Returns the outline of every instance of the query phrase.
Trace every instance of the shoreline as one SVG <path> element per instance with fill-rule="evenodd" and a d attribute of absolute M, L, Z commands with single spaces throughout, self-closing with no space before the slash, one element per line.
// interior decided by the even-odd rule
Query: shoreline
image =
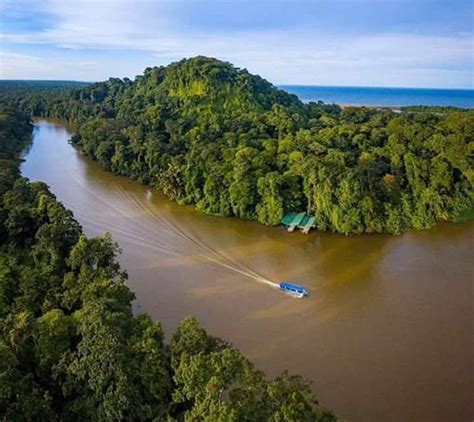
<path fill-rule="evenodd" d="M 71 137 L 68 141 L 80 154 L 98 165 L 100 168 L 108 173 L 136 182 L 143 186 L 156 189 L 170 201 L 182 207 L 190 207 L 197 213 L 203 215 L 225 219 L 231 219 L 235 218 L 239 221 L 245 221 L 254 222 L 259 225 L 265 225 L 256 219 L 243 219 L 234 215 L 228 216 L 224 216 L 206 213 L 198 210 L 195 203 L 187 204 L 182 204 L 168 197 L 162 190 L 157 187 L 143 183 L 136 179 L 128 175 L 120 175 L 111 170 L 103 168 L 94 158 L 87 155 L 81 147 L 80 145 L 73 145 L 71 142 L 72 136 L 77 130 L 74 123 L 56 118 L 32 116 L 32 120 L 35 125 L 43 121 L 63 126 L 69 131 L 70 131 Z M 412 227 L 408 227 L 403 233 L 397 234 L 385 232 L 375 232 L 369 233 L 365 232 L 361 233 L 345 233 L 328 230 L 322 230 L 317 228 L 313 228 L 312 233 L 330 233 L 348 237 L 377 236 L 381 235 L 395 237 L 408 233 L 415 229 Z M 470 221 L 474 218 L 473 212 L 468 209 L 469 217 L 459 222 Z M 441 221 L 438 221 L 431 227 L 422 230 L 427 231 L 438 225 Z M 282 228 L 282 223 L 270 226 L 274 228 Z M 453 224 L 457 223 L 453 220 L 448 219 L 444 221 Z M 351 105 L 344 106 L 340 105 L 341 108 L 355 107 Z M 374 108 L 375 107 L 363 106 L 358 107 Z M 401 111 L 391 110 L 400 113 Z"/>
<path fill-rule="evenodd" d="M 282 84 L 277 86 L 278 88 L 295 95 L 302 101 L 306 103 L 322 101 L 326 104 L 334 104 L 344 107 L 370 107 L 375 108 L 398 109 L 406 107 L 450 107 L 464 109 L 474 109 L 474 90 L 470 89 L 450 89 L 442 88 L 438 89 L 422 88 L 380 87 L 324 86 L 312 85 L 300 85 Z"/>
<path fill-rule="evenodd" d="M 440 225 L 434 230 L 414 231 L 406 236 L 347 236 L 324 233 L 315 234 L 310 246 L 302 236 L 285 236 L 257 223 L 231 218 L 224 225 L 212 218 L 199 218 L 186 207 L 163 202 L 161 196 L 147 196 L 146 188 L 128 182 L 126 177 L 107 172 L 96 162 L 79 160 L 86 166 L 73 166 L 75 154 L 60 154 L 61 166 L 44 182 L 56 186 L 55 195 L 70 209 L 87 209 L 88 217 L 83 215 L 82 225 L 92 233 L 106 227 L 123 249 L 122 261 L 130 276 L 130 285 L 137 296 L 137 311 L 150 313 L 154 319 L 162 322 L 166 333 L 171 333 L 182 314 L 192 313 L 198 316 L 208 331 L 232 342 L 249 356 L 256 366 L 271 377 L 277 375 L 282 367 L 301 374 L 313 381 L 314 391 L 322 391 L 319 400 L 342 416 L 350 415 L 354 421 L 396 413 L 402 419 L 410 419 L 422 413 L 429 418 L 442 412 L 446 420 L 463 419 L 470 385 L 468 376 L 460 377 L 458 371 L 467 364 L 462 350 L 468 342 L 463 335 L 469 327 L 466 316 L 451 309 L 467 309 L 468 300 L 462 293 L 469 283 L 462 279 L 465 247 L 472 226 Z M 395 340 L 398 352 L 406 356 L 414 353 L 416 363 L 427 355 L 431 358 L 427 364 L 417 368 L 417 377 L 431 379 L 431 368 L 436 365 L 437 356 L 431 354 L 433 343 L 439 345 L 441 354 L 457 365 L 443 368 L 444 388 L 452 392 L 453 401 L 438 409 L 432 401 L 443 389 L 436 383 L 428 383 L 426 396 L 414 412 L 404 405 L 405 391 L 414 396 L 419 390 L 409 382 L 413 374 L 413 366 L 405 366 L 400 370 L 392 352 Z M 295 281 L 315 292 L 306 301 L 295 301 L 207 260 L 203 261 L 203 255 L 212 250 L 221 251 L 218 261 L 229 257 L 270 279 Z M 377 385 L 379 392 L 374 400 L 361 393 L 348 402 L 337 388 L 323 388 L 335 382 L 348 389 L 371 383 Z M 435 320 L 426 327 L 426 318 L 445 303 L 445 278 L 441 269 L 449 273 L 458 289 L 451 292 L 449 312 L 435 313 Z M 41 168 L 47 171 L 50 165 L 49 146 L 44 144 L 42 155 L 34 157 L 32 169 L 41 180 Z M 368 362 L 367 356 L 380 360 L 390 374 L 399 374 L 400 390 L 386 382 L 386 375 Z M 204 249 L 194 242 L 185 242 L 174 227 L 211 248 Z M 154 247 L 156 243 L 182 252 L 182 259 Z M 344 364 L 349 358 L 362 363 L 355 372 Z M 265 334 L 271 333 L 271 342 L 262 347 L 261 338 Z M 126 197 L 136 199 L 143 207 L 141 213 Z M 348 352 L 344 344 L 357 341 L 358 347 Z M 416 259 L 401 260 L 421 250 L 425 251 Z M 375 350 L 371 334 L 375 331 L 380 339 Z M 64 179 L 61 167 L 74 170 Z M 379 405 L 381 396 L 391 398 L 388 404 Z M 382 321 L 390 318 L 398 323 L 387 326 Z M 297 330 L 292 337 L 281 326 Z M 433 269 L 432 255 L 437 257 L 437 267 Z M 151 208 L 158 221 L 144 210 Z M 443 321 L 443 332 L 438 331 L 439 321 Z M 61 145 L 53 139 L 48 145 Z M 453 339 L 448 333 L 461 333 Z M 42 167 L 37 158 L 45 157 Z M 461 346 L 457 349 L 450 347 L 453 343 Z M 425 306 L 418 306 L 421 297 Z M 192 268 L 192 280 L 187 280 Z M 321 347 L 322 338 L 327 346 Z M 329 351 L 342 350 L 341 354 Z"/>
<path fill-rule="evenodd" d="M 339 104 L 335 104 L 338 105 L 341 109 L 352 108 L 368 108 L 380 110 L 390 110 L 396 112 L 400 112 L 402 111 L 402 107 L 406 107 L 405 106 L 395 105 L 378 105 L 368 104 L 358 103 L 354 104 L 346 103 L 343 103 Z M 437 106 L 432 106 L 435 107 Z"/>
<path fill-rule="evenodd" d="M 397 113 L 400 113 L 404 111 L 411 112 L 427 112 L 436 113 L 440 112 L 436 109 L 448 109 L 454 111 L 461 111 L 466 112 L 474 109 L 470 107 L 446 106 L 440 105 L 380 105 L 370 104 L 356 103 L 352 104 L 348 103 L 332 103 L 338 106 L 342 109 L 353 108 L 367 108 L 379 110 L 390 110 Z M 411 107 L 421 107 L 421 110 L 410 110 Z M 307 103 L 310 101 L 305 101 L 303 102 Z"/>

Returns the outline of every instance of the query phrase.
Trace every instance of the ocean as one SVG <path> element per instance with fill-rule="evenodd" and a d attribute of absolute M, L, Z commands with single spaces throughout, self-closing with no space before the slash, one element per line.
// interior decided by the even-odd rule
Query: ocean
<path fill-rule="evenodd" d="M 351 105 L 398 106 L 417 105 L 440 106 L 453 106 L 467 108 L 474 108 L 474 90 L 470 89 L 443 89 L 409 88 L 369 87 L 350 87 L 316 86 L 280 85 L 279 87 L 291 93 L 295 94 L 303 101 L 307 102 L 320 100 L 326 103 L 334 103 L 342 105 Z"/>

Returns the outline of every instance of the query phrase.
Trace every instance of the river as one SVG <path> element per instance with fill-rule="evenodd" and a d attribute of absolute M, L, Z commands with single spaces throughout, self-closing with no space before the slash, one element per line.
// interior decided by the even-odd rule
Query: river
<path fill-rule="evenodd" d="M 87 235 L 99 235 L 109 230 L 122 249 L 120 261 L 129 274 L 129 285 L 136 295 L 135 310 L 147 312 L 160 321 L 168 336 L 185 315 L 196 315 L 206 330 L 231 342 L 271 377 L 285 369 L 301 374 L 313 381 L 313 389 L 322 404 L 348 421 L 470 421 L 473 417 L 473 248 L 474 223 L 440 224 L 431 230 L 409 233 L 399 237 L 381 236 L 350 237 L 318 232 L 307 235 L 230 218 L 226 219 L 202 215 L 187 207 L 170 202 L 159 192 L 122 177 L 105 172 L 94 162 L 84 157 L 68 143 L 71 134 L 60 124 L 38 120 L 35 125 L 33 144 L 25 156 L 21 172 L 30 179 L 45 181 L 57 197 L 72 211 Z M 266 281 L 280 282 L 285 280 L 305 285 L 311 292 L 307 299 L 295 299 L 269 286 Z"/>

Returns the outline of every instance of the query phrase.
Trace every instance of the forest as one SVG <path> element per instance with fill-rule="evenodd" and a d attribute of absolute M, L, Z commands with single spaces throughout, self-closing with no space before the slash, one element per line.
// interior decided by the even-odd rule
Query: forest
<path fill-rule="evenodd" d="M 5 421 L 136 421 L 336 421 L 335 416 L 318 405 L 308 382 L 297 376 L 286 373 L 270 381 L 229 343 L 206 333 L 195 318 L 189 316 L 183 320 L 169 340 L 165 341 L 162 327 L 146 314 L 134 315 L 131 308 L 134 295 L 126 285 L 127 275 L 115 260 L 120 250 L 107 233 L 103 237 L 87 238 L 70 211 L 61 204 L 42 182 L 30 182 L 19 174 L 20 154 L 31 140 L 32 125 L 28 114 L 0 108 L 0 420 Z"/>
<path fill-rule="evenodd" d="M 316 217 L 316 228 L 343 234 L 381 233 L 400 234 L 410 229 L 423 229 L 431 227 L 441 220 L 453 221 L 471 215 L 473 209 L 474 111 L 442 107 L 408 107 L 399 112 L 360 107 L 341 107 L 320 102 L 303 103 L 297 97 L 277 88 L 262 78 L 225 62 L 205 57 L 195 57 L 165 66 L 148 68 L 133 80 L 112 78 L 107 81 L 64 90 L 52 91 L 32 89 L 27 93 L 11 90 L 0 95 L 0 104 L 16 108 L 33 116 L 44 116 L 67 120 L 77 128 L 73 143 L 106 169 L 160 189 L 171 199 L 181 204 L 194 204 L 197 210 L 208 214 L 254 220 L 267 225 L 278 225 L 286 212 L 303 211 Z"/>

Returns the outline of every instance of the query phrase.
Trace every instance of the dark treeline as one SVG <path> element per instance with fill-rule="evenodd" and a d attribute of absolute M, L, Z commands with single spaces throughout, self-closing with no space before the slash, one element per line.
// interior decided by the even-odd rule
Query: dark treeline
<path fill-rule="evenodd" d="M 278 224 L 285 212 L 305 210 L 316 217 L 317 228 L 347 234 L 370 233 L 401 233 L 411 228 L 421 229 L 431 227 L 439 220 L 450 220 L 473 207 L 473 165 L 474 111 L 418 108 L 400 113 L 366 108 L 346 108 L 320 103 L 303 103 L 296 97 L 276 88 L 262 78 L 214 59 L 197 57 L 162 67 L 148 68 L 133 81 L 129 79 L 113 79 L 57 95 L 33 95 L 37 100 L 25 101 L 20 94 L 6 99 L 32 115 L 45 115 L 72 121 L 78 130 L 72 142 L 107 169 L 159 188 L 170 198 L 184 204 L 194 204 L 199 211 L 215 215 L 254 219 L 269 225 Z"/>
<path fill-rule="evenodd" d="M 68 81 L 60 80 L 0 80 L 0 91 L 2 91 L 2 95 L 6 93 L 13 93 L 16 95 L 19 91 L 27 93 L 50 92 L 68 91 L 85 87 L 92 84 L 91 82 Z"/>
<path fill-rule="evenodd" d="M 116 262 L 117 246 L 109 236 L 86 238 L 71 212 L 63 207 L 41 182 L 30 183 L 18 174 L 19 154 L 29 141 L 32 127 L 27 116 L 16 112 L 0 110 L 0 407 L 0 421 L 122 421 L 126 420 L 183 421 L 334 421 L 332 413 L 320 409 L 307 383 L 300 378 L 286 373 L 270 382 L 231 345 L 206 333 L 193 317 L 186 318 L 178 327 L 169 343 L 165 343 L 162 328 L 146 314 L 133 316 L 131 304 L 134 296 L 125 283 L 127 277 Z"/>
<path fill-rule="evenodd" d="M 49 109 L 55 101 L 60 101 L 59 96 L 70 92 L 71 90 L 83 88 L 91 84 L 86 82 L 43 80 L 0 80 L 0 97 L 1 105 L 10 109 L 17 110 L 21 110 L 28 113 L 32 116 L 47 116 L 49 113 Z"/>
<path fill-rule="evenodd" d="M 444 113 L 446 113 L 456 111 L 462 112 L 467 110 L 462 108 L 453 106 L 425 106 L 421 105 L 417 106 L 409 105 L 411 106 L 403 106 L 399 109 L 402 111 L 419 112 Z"/>

